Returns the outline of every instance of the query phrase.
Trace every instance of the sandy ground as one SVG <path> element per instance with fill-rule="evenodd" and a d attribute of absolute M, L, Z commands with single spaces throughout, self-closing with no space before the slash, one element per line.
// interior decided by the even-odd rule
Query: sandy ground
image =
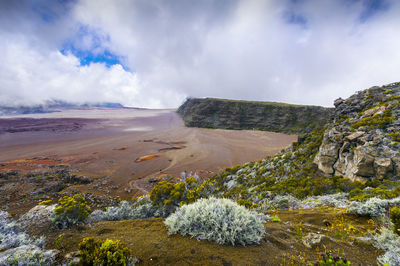
<path fill-rule="evenodd" d="M 44 159 L 48 158 L 60 160 L 82 174 L 100 177 L 110 177 L 119 194 L 130 193 L 134 195 L 142 194 L 150 190 L 153 183 L 148 182 L 167 175 L 179 177 L 183 171 L 197 173 L 202 177 L 210 176 L 225 168 L 253 160 L 257 160 L 276 153 L 296 140 L 297 136 L 268 132 L 245 130 L 239 131 L 212 129 L 186 128 L 178 115 L 172 110 L 118 109 L 92 109 L 88 110 L 67 110 L 55 113 L 24 115 L 0 118 L 0 164 L 6 165 L 10 161 L 20 159 L 39 158 Z"/>

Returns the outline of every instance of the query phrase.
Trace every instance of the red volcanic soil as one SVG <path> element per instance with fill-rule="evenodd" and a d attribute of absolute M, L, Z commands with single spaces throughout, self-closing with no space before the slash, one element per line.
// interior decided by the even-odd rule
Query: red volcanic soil
<path fill-rule="evenodd" d="M 88 110 L 71 110 L 48 114 L 28 115 L 0 119 L 0 171 L 13 170 L 31 170 L 58 164 L 66 164 L 74 171 L 90 177 L 105 178 L 112 180 L 110 186 L 117 188 L 110 193 L 124 197 L 133 196 L 145 193 L 151 189 L 154 181 L 168 176 L 177 177 L 184 171 L 205 177 L 215 174 L 225 168 L 253 160 L 258 160 L 276 153 L 298 139 L 295 135 L 249 130 L 236 131 L 232 130 L 186 128 L 181 119 L 173 110 L 103 109 L 92 109 Z"/>

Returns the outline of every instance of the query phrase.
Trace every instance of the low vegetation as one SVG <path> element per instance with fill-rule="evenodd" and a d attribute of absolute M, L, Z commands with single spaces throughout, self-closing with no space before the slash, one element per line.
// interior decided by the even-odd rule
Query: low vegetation
<path fill-rule="evenodd" d="M 7 212 L 0 211 L 0 265 L 49 265 L 54 261 L 56 252 L 49 250 L 44 250 L 43 248 L 45 241 L 45 237 L 33 238 L 24 232 L 20 224 L 14 221 Z"/>
<path fill-rule="evenodd" d="M 391 230 L 388 228 L 382 228 L 381 232 L 374 237 L 374 246 L 385 251 L 385 253 L 378 258 L 378 260 L 381 264 L 386 265 L 400 265 L 400 236 L 396 234 Z"/>
<path fill-rule="evenodd" d="M 400 236 L 400 207 L 394 206 L 396 207 L 392 207 L 389 211 L 389 214 L 391 221 L 393 224 L 394 228 L 394 232 Z"/>
<path fill-rule="evenodd" d="M 325 265 L 351 265 L 350 262 L 372 264 L 378 259 L 379 264 L 400 265 L 400 183 L 398 176 L 400 169 L 397 164 L 400 137 L 397 123 L 400 104 L 398 91 L 391 89 L 374 88 L 351 97 L 346 104 L 344 100 L 335 101 L 336 108 L 333 124 L 325 128 L 313 125 L 290 147 L 271 157 L 226 169 L 219 174 L 205 180 L 189 176 L 175 183 L 164 181 L 158 182 L 149 194 L 130 201 L 121 201 L 108 207 L 92 211 L 83 195 L 77 194 L 59 199 L 52 218 L 55 226 L 51 228 L 49 244 L 65 252 L 76 251 L 79 241 L 85 237 L 79 245 L 79 265 L 129 265 L 135 262 L 133 254 L 148 264 L 175 264 L 184 263 L 222 264 L 250 262 L 254 264 L 281 263 L 284 257 L 284 264 Z M 44 238 L 32 238 L 6 213 L 0 211 L 0 264 L 46 264 L 54 262 L 54 252 L 42 249 Z M 336 143 L 341 154 L 350 160 L 363 147 L 373 159 L 361 166 L 373 172 L 349 178 L 337 169 L 331 173 L 315 163 L 323 147 Z M 55 197 L 38 197 L 39 205 L 33 213 L 53 212 L 50 206 Z M 237 109 L 231 112 L 246 114 L 241 102 L 221 102 Z M 292 106 L 265 104 L 274 108 L 296 108 Z M 278 254 L 279 258 L 270 255 L 266 260 L 265 253 Z M 340 160 L 333 155 L 335 165 Z M 237 245 L 250 247 L 236 249 Z M 329 131 L 342 133 L 329 135 Z M 115 236 L 122 240 L 111 240 Z"/>
<path fill-rule="evenodd" d="M 57 227 L 62 228 L 66 228 L 72 225 L 75 225 L 80 222 L 85 220 L 91 212 L 91 208 L 87 204 L 86 200 L 84 198 L 81 194 L 77 194 L 71 197 L 67 196 L 59 199 L 56 209 L 55 207 L 55 213 L 53 218 L 53 222 L 55 223 Z"/>
<path fill-rule="evenodd" d="M 78 256 L 80 260 L 79 261 L 78 265 L 88 266 L 91 265 L 117 266 L 118 265 L 124 266 L 129 265 L 133 265 L 136 261 L 132 254 L 132 251 L 121 243 L 119 240 L 115 240 L 107 239 L 104 241 L 98 240 L 92 237 L 86 237 L 79 245 L 79 251 Z"/>
<path fill-rule="evenodd" d="M 222 199 L 211 198 L 207 199 L 201 199 L 192 204 L 182 206 L 174 213 L 167 218 L 164 222 L 168 230 L 169 235 L 179 233 L 184 236 L 189 235 L 198 239 L 202 239 L 213 240 L 220 244 L 241 245 L 258 244 L 265 232 L 263 224 L 265 217 L 259 214 L 252 212 L 232 201 L 228 199 Z"/>
<path fill-rule="evenodd" d="M 164 205 L 158 206 L 154 205 L 150 199 L 150 195 L 146 195 L 137 198 L 134 202 L 123 201 L 117 206 L 108 207 L 105 211 L 99 210 L 94 211 L 88 216 L 87 221 L 92 222 L 103 220 L 113 221 L 120 220 L 127 220 L 148 218 L 161 217 L 165 217 L 169 214 L 170 208 L 165 207 Z"/>

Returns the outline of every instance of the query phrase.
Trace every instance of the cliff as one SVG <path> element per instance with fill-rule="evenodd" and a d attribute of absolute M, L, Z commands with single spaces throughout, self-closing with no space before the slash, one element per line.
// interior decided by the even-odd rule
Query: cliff
<path fill-rule="evenodd" d="M 322 128 L 330 119 L 333 108 L 326 108 L 318 106 L 308 106 L 269 102 L 258 102 L 230 100 L 208 98 L 202 99 L 195 98 L 186 100 L 184 104 L 180 106 L 177 112 L 181 115 L 187 126 L 192 127 L 235 129 L 254 129 L 278 132 L 299 134 Z"/>

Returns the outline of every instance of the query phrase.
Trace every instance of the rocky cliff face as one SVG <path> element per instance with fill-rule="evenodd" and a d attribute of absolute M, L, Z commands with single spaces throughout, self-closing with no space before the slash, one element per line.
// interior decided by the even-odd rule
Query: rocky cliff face
<path fill-rule="evenodd" d="M 333 117 L 333 121 L 326 130 L 319 151 L 314 160 L 320 170 L 327 174 L 347 177 L 353 180 L 372 179 L 400 179 L 400 83 L 394 83 L 380 87 L 373 87 L 367 90 L 361 91 L 345 100 L 340 98 L 335 101 L 335 109 Z"/>
<path fill-rule="evenodd" d="M 322 128 L 330 119 L 333 109 L 316 106 L 306 106 L 267 102 L 255 102 L 215 99 L 207 98 L 205 99 L 188 99 L 183 105 L 179 107 L 178 112 L 183 118 L 187 126 L 194 127 L 216 128 L 235 129 L 255 129 L 278 132 L 299 134 Z"/>

